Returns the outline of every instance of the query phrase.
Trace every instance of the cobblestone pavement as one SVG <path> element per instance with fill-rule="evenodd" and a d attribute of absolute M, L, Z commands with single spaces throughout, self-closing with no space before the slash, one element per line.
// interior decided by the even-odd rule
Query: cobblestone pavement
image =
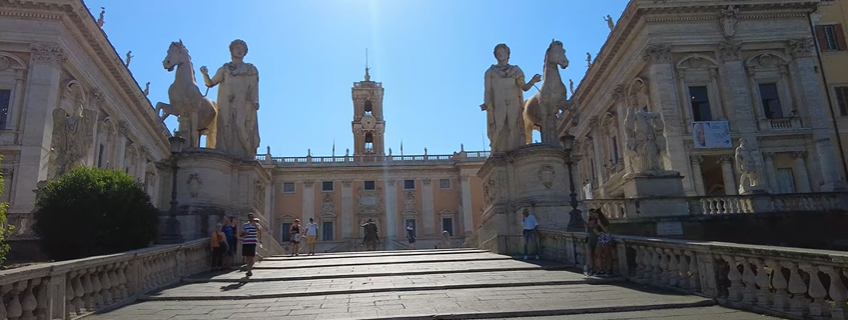
<path fill-rule="evenodd" d="M 508 260 L 503 256 L 475 251 L 431 251 L 418 251 L 362 253 L 273 258 L 260 263 L 265 269 L 256 270 L 250 280 L 245 280 L 243 272 L 198 275 L 186 280 L 184 284 L 154 292 L 140 298 L 140 302 L 109 312 L 88 317 L 95 320 L 264 319 L 328 320 L 335 319 L 432 319 L 439 316 L 453 315 L 452 319 L 473 318 L 538 320 L 561 319 L 587 320 L 614 319 L 650 319 L 673 320 L 711 319 L 721 316 L 722 320 L 776 319 L 715 306 L 715 301 L 696 296 L 678 294 L 632 284 L 615 279 L 594 280 L 584 278 L 581 274 L 562 270 L 564 266 L 552 262 Z"/>

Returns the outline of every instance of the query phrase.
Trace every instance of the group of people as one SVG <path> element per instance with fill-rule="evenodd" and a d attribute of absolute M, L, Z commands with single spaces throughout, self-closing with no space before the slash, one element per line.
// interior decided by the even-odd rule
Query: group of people
<path fill-rule="evenodd" d="M 613 249 L 614 245 L 612 237 L 609 231 L 609 221 L 600 209 L 590 209 L 586 226 L 588 237 L 588 242 L 587 263 L 585 272 L 587 276 L 609 277 L 613 275 Z M 522 213 L 523 216 L 522 221 L 524 245 L 524 261 L 529 257 L 528 246 L 531 242 L 535 245 L 536 251 L 535 259 L 540 259 L 539 255 L 540 247 L 538 237 L 538 228 L 539 224 L 534 215 L 530 213 L 528 209 L 524 209 Z"/>
<path fill-rule="evenodd" d="M 304 227 L 301 223 L 300 219 L 295 219 L 289 231 L 291 247 L 291 256 L 299 256 L 302 241 L 304 236 L 305 236 L 308 249 L 307 255 L 315 255 L 315 248 L 317 237 L 318 227 L 317 223 L 315 223 L 313 218 L 309 218 L 309 223 Z"/>
<path fill-rule="evenodd" d="M 238 243 L 241 242 L 241 251 L 245 261 L 246 267 L 246 276 L 252 276 L 252 271 L 255 261 L 256 251 L 257 247 L 262 248 L 262 229 L 259 223 L 260 220 L 251 213 L 248 216 L 248 221 L 238 228 L 236 217 L 232 216 L 226 218 L 223 223 L 217 224 L 215 229 L 210 236 L 212 252 L 212 270 L 230 270 L 234 261 L 237 249 Z"/>

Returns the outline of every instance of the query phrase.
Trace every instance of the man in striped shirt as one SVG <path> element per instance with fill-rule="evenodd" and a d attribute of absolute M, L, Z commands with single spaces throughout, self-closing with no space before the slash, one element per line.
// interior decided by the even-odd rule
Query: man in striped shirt
<path fill-rule="evenodd" d="M 261 227 L 259 224 L 259 219 L 254 217 L 254 216 L 251 212 L 248 216 L 248 222 L 243 225 L 241 234 L 242 240 L 242 255 L 244 256 L 246 263 L 246 276 L 252 276 L 252 269 L 254 265 L 254 261 L 257 245 L 261 246 Z"/>

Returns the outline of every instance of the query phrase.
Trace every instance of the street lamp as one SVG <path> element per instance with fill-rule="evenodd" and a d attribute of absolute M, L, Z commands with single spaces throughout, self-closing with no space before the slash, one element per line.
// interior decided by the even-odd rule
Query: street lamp
<path fill-rule="evenodd" d="M 165 227 L 161 242 L 170 244 L 183 242 L 183 240 L 180 229 L 180 222 L 176 219 L 177 213 L 177 175 L 179 167 L 177 164 L 178 158 L 181 153 L 186 140 L 178 135 L 176 134 L 169 138 L 171 153 L 170 166 L 172 170 L 172 183 L 171 198 L 169 212 L 169 218 L 166 220 Z"/>
<path fill-rule="evenodd" d="M 573 150 L 573 146 L 575 138 L 573 135 L 565 135 L 560 137 L 561 145 L 566 154 L 565 163 L 566 163 L 569 176 L 570 198 L 570 204 L 572 208 L 569 214 L 570 216 L 570 220 L 567 226 L 567 230 L 570 232 L 580 232 L 585 231 L 585 223 L 583 219 L 581 210 L 577 209 L 578 203 L 575 191 L 574 179 L 572 170 L 573 160 L 571 153 Z"/>

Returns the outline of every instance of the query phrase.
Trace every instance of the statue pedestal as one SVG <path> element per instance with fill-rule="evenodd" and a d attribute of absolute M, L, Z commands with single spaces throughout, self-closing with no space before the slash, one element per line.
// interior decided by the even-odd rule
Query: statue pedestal
<path fill-rule="evenodd" d="M 766 194 L 767 192 L 763 187 L 759 186 L 741 186 L 738 189 L 738 193 L 741 195 Z"/>
<path fill-rule="evenodd" d="M 685 215 L 689 215 L 689 208 L 682 182 L 682 176 L 676 171 L 661 170 L 641 173 L 629 173 L 624 176 L 624 193 L 626 198 L 635 198 L 639 199 L 638 206 L 635 216 L 628 216 L 628 218 Z"/>
<path fill-rule="evenodd" d="M 493 153 L 477 173 L 483 184 L 485 202 L 481 225 L 477 232 L 478 247 L 501 254 L 523 254 L 522 221 L 522 211 L 526 208 L 537 217 L 541 229 L 566 231 L 569 220 L 569 182 L 567 169 L 564 163 L 565 154 L 560 148 L 540 144 L 526 145 L 510 152 Z"/>
<path fill-rule="evenodd" d="M 244 223 L 248 213 L 253 213 L 269 231 L 273 229 L 265 215 L 271 206 L 267 202 L 271 180 L 271 174 L 267 172 L 257 160 L 248 158 L 238 158 L 214 149 L 192 148 L 183 151 L 178 160 L 177 182 L 177 219 L 180 223 L 182 238 L 189 240 L 208 237 L 218 223 L 222 222 L 225 216 L 236 216 L 240 223 Z M 160 171 L 160 200 L 157 206 L 160 210 L 160 220 L 164 221 L 168 219 L 173 179 L 170 159 L 156 164 Z"/>

